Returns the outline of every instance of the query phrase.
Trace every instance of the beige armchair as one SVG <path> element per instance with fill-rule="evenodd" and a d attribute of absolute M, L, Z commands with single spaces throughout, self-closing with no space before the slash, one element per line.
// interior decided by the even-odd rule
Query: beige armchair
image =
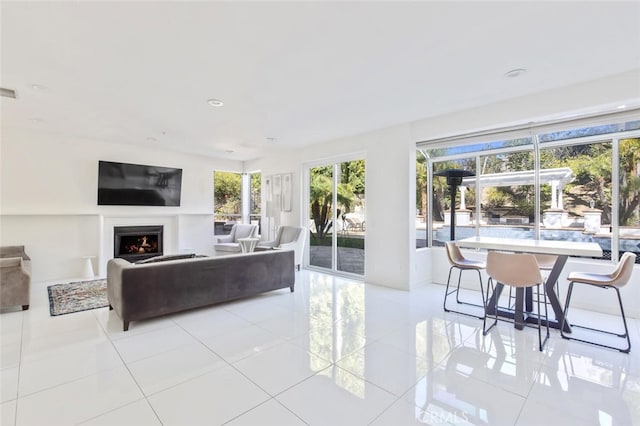
<path fill-rule="evenodd" d="M 285 250 L 294 250 L 295 254 L 295 264 L 297 269 L 299 270 L 302 263 L 307 229 L 304 227 L 284 226 L 280 226 L 277 231 L 275 240 L 262 242 L 257 245 L 256 250 L 280 249 Z"/>
<path fill-rule="evenodd" d="M 636 257 L 635 253 L 625 252 L 620 259 L 617 267 L 612 271 L 608 273 L 572 272 L 568 275 L 569 286 L 565 303 L 564 314 L 560 328 L 562 338 L 570 340 L 574 340 L 616 350 L 625 353 L 629 353 L 631 345 L 628 328 L 619 289 L 631 282 L 631 277 L 633 273 Z M 624 335 L 618 331 L 606 330 L 601 327 L 593 328 L 583 325 L 571 323 L 571 326 L 592 331 L 580 337 L 576 336 L 577 331 L 568 336 L 563 329 L 567 320 L 568 322 L 570 303 L 574 287 L 574 284 L 583 284 L 599 288 L 606 289 L 613 288 L 616 292 L 619 304 L 621 316 L 624 328 Z M 606 344 L 607 340 L 598 340 L 596 336 L 601 336 L 604 334 L 612 335 L 626 340 L 626 347 L 617 346 L 613 346 Z"/>
<path fill-rule="evenodd" d="M 491 290 L 495 293 L 495 283 L 514 287 L 520 295 L 516 295 L 517 300 L 523 301 L 525 288 L 538 289 L 535 298 L 537 302 L 537 310 L 539 350 L 543 352 L 543 348 L 550 336 L 547 303 L 547 296 L 543 278 L 535 254 L 509 253 L 489 251 L 487 255 L 486 269 L 489 279 L 487 290 L 487 299 Z M 498 294 L 493 300 L 493 305 L 492 309 L 495 314 L 494 322 L 487 328 L 487 317 L 486 313 L 483 323 L 483 335 L 486 336 L 491 329 L 498 323 Z M 521 303 L 515 306 L 514 319 L 514 325 L 523 321 L 523 307 Z M 541 298 L 544 298 L 544 322 L 546 326 L 546 333 L 543 340 L 542 335 L 542 323 Z M 487 308 L 491 302 L 487 300 Z M 542 297 L 540 294 L 542 288 Z"/>
<path fill-rule="evenodd" d="M 234 224 L 229 234 L 227 235 L 216 237 L 216 243 L 214 246 L 216 252 L 241 252 L 241 248 L 238 239 L 245 238 L 257 238 L 258 226 L 250 224 Z"/>
<path fill-rule="evenodd" d="M 31 269 L 31 260 L 24 250 L 24 246 L 5 246 L 0 248 L 0 308 L 16 306 L 21 305 L 23 310 L 29 309 L 30 299 Z"/>
<path fill-rule="evenodd" d="M 465 258 L 460 249 L 454 242 L 445 242 L 445 247 L 450 266 L 448 278 L 446 286 L 443 307 L 445 312 L 453 312 L 465 315 L 478 317 L 480 319 L 484 319 L 486 307 L 486 302 L 483 287 L 482 276 L 480 271 L 486 269 L 486 263 L 484 262 Z M 482 301 L 482 305 L 460 300 L 460 288 L 462 271 L 475 270 L 479 277 L 480 294 Z M 447 308 L 447 297 L 455 292 L 456 295 L 456 302 L 459 304 L 465 304 L 482 308 L 482 315 L 477 313 L 458 311 Z M 454 269 L 458 269 L 458 281 L 456 289 L 449 291 L 451 276 Z"/>

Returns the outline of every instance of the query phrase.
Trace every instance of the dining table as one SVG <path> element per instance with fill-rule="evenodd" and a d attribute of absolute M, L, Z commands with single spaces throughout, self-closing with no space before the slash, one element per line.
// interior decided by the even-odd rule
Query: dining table
<path fill-rule="evenodd" d="M 507 238 L 479 236 L 455 240 L 459 247 L 524 253 L 556 255 L 556 260 L 544 284 L 547 297 L 555 315 L 555 320 L 548 319 L 549 327 L 559 329 L 564 319 L 564 312 L 555 289 L 555 285 L 569 257 L 573 256 L 593 258 L 601 258 L 603 254 L 602 248 L 596 242 Z M 514 310 L 498 308 L 498 315 L 515 319 L 515 328 L 523 329 L 525 322 L 538 324 L 538 317 L 530 314 L 533 310 L 533 293 L 531 287 L 525 292 L 519 287 L 516 291 L 516 302 Z M 496 283 L 494 291 L 487 303 L 486 314 L 495 315 L 496 300 L 500 297 L 504 284 Z M 568 333 L 572 332 L 570 324 L 566 321 L 563 330 Z M 542 324 L 547 325 L 544 319 Z"/>

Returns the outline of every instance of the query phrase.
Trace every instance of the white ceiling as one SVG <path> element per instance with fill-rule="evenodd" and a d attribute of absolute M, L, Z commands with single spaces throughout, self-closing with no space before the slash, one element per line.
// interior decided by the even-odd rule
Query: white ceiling
<path fill-rule="evenodd" d="M 365 2 L 8 2 L 2 1 L 1 86 L 17 90 L 18 100 L 2 98 L 2 124 L 65 136 L 158 147 L 241 160 L 253 159 L 269 152 L 310 144 L 576 83 L 640 68 L 640 1 L 629 2 Z M 513 68 L 526 68 L 529 72 L 513 80 L 502 75 Z M 209 97 L 224 100 L 225 106 L 216 109 L 207 104 Z"/>

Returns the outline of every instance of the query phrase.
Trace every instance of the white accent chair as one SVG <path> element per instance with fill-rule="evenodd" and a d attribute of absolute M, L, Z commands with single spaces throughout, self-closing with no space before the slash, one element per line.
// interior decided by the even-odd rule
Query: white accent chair
<path fill-rule="evenodd" d="M 222 252 L 241 253 L 241 248 L 238 239 L 245 238 L 257 238 L 258 226 L 251 224 L 234 224 L 230 232 L 230 234 L 216 237 L 216 243 L 214 246 L 216 253 Z"/>
<path fill-rule="evenodd" d="M 297 270 L 300 270 L 303 258 L 307 229 L 306 227 L 286 226 L 280 226 L 277 231 L 275 240 L 269 241 L 261 242 L 256 246 L 256 251 L 273 249 L 288 250 L 295 250 L 295 263 Z"/>

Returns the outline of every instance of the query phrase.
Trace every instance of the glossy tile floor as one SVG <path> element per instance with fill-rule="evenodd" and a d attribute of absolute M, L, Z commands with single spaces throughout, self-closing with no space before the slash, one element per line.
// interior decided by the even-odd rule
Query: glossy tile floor
<path fill-rule="evenodd" d="M 284 290 L 249 299 L 142 322 L 132 322 L 129 332 L 122 332 L 122 323 L 115 313 L 106 308 L 50 318 L 45 283 L 33 284 L 32 309 L 1 314 L 1 425 L 9 425 L 350 425 L 473 424 L 502 425 L 640 425 L 640 321 L 630 320 L 633 350 L 630 355 L 562 339 L 555 329 L 544 353 L 537 350 L 537 332 L 533 329 L 517 330 L 503 321 L 487 337 L 482 337 L 482 320 L 442 312 L 443 285 L 431 285 L 407 293 L 307 271 L 297 273 L 296 293 Z M 599 321 L 611 321 L 607 316 L 597 316 Z"/>

